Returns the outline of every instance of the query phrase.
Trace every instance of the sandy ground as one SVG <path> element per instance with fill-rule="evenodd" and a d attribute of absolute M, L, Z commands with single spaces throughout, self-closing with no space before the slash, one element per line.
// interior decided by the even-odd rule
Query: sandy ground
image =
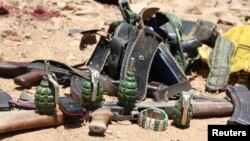
<path fill-rule="evenodd" d="M 30 13 L 40 0 L 5 0 L 4 2 L 12 7 L 10 14 L 6 16 L 0 16 L 0 60 L 9 61 L 31 61 L 37 59 L 50 59 L 60 61 L 72 65 L 80 64 L 88 59 L 92 52 L 95 46 L 91 46 L 81 52 L 78 47 L 81 35 L 67 36 L 68 29 L 77 28 L 84 29 L 103 28 L 107 29 L 109 24 L 113 21 L 123 20 L 118 7 L 112 5 L 102 4 L 92 0 L 53 0 L 49 1 L 44 0 L 44 7 L 51 10 L 60 11 L 60 16 L 43 21 L 35 19 Z M 0 134 L 0 140 L 11 141 L 45 141 L 60 140 L 65 141 L 72 140 L 76 141 L 89 140 L 126 140 L 130 139 L 137 140 L 150 140 L 189 141 L 198 140 L 203 141 L 207 140 L 207 125 L 212 124 L 226 124 L 229 117 L 222 118 L 193 119 L 188 129 L 179 129 L 172 125 L 172 120 L 169 121 L 169 125 L 167 130 L 163 132 L 155 132 L 143 129 L 136 124 L 132 124 L 128 121 L 122 122 L 112 122 L 109 126 L 105 136 L 101 137 L 95 137 L 88 135 L 88 123 L 84 124 L 80 127 L 70 127 L 60 126 L 56 128 L 51 128 L 31 130 L 23 132 L 18 132 L 6 134 Z M 218 24 L 220 31 L 223 32 L 232 26 L 246 23 L 250 16 L 249 8 L 250 4 L 250 0 L 184 0 L 180 1 L 168 0 L 132 0 L 132 7 L 135 11 L 139 11 L 146 6 L 156 6 L 161 8 L 161 11 L 174 13 L 184 19 L 195 20 L 199 19 L 208 20 Z M 0 78 L 0 88 L 6 91 L 16 100 L 21 92 L 14 83 L 12 79 L 8 79 Z M 191 83 L 194 91 L 199 94 L 206 95 L 212 95 L 204 91 L 205 78 L 197 74 L 193 74 L 194 78 Z M 69 88 L 60 89 L 61 96 L 69 92 Z M 212 96 L 221 98 L 225 96 L 224 92 Z"/>

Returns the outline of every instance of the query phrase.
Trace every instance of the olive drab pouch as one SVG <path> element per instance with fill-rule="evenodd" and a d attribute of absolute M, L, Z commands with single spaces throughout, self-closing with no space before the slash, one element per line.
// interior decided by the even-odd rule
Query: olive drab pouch
<path fill-rule="evenodd" d="M 218 36 L 218 38 L 216 40 L 215 46 L 211 52 L 209 58 L 210 70 L 206 83 L 206 90 L 211 92 L 222 91 L 220 90 L 225 90 L 227 86 L 230 73 L 231 61 L 232 56 L 234 51 L 234 46 L 232 42 L 221 36 Z"/>

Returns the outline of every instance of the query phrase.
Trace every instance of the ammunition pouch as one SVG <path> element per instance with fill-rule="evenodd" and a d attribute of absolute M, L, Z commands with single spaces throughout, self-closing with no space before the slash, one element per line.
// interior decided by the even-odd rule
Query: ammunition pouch
<path fill-rule="evenodd" d="M 226 38 L 219 36 L 216 41 L 214 49 L 211 52 L 209 58 L 210 65 L 211 65 L 209 74 L 207 79 L 206 86 L 206 90 L 209 91 L 214 92 L 218 91 L 225 90 L 227 86 L 230 73 L 231 63 L 231 59 L 234 51 L 234 47 L 233 43 L 226 39 Z"/>

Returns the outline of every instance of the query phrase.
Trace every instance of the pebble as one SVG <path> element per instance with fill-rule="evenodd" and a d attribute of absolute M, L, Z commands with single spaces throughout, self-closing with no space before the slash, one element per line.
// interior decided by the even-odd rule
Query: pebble
<path fill-rule="evenodd" d="M 33 41 L 28 41 L 27 40 L 26 45 L 32 45 L 33 43 Z"/>
<path fill-rule="evenodd" d="M 21 53 L 22 58 L 27 58 L 27 53 Z"/>
<path fill-rule="evenodd" d="M 24 38 L 29 39 L 31 39 L 31 34 L 30 33 L 26 33 L 24 36 Z"/>
<path fill-rule="evenodd" d="M 43 40 L 44 39 L 48 39 L 50 37 L 46 35 L 42 35 Z"/>
<path fill-rule="evenodd" d="M 65 8 L 67 4 L 65 2 L 59 1 L 57 3 L 57 7 L 60 9 L 64 9 Z"/>
<path fill-rule="evenodd" d="M 227 4 L 233 3 L 232 2 L 232 0 L 226 0 Z"/>
<path fill-rule="evenodd" d="M 18 42 L 21 42 L 23 40 L 22 37 L 21 37 L 17 35 L 18 36 L 12 36 L 10 39 L 10 40 Z"/>
<path fill-rule="evenodd" d="M 10 30 L 6 30 L 2 31 L 2 33 L 0 35 L 2 38 L 5 38 L 9 36 L 16 36 L 18 34 L 14 31 Z"/>
<path fill-rule="evenodd" d="M 71 52 L 68 57 L 67 56 L 66 60 L 77 60 L 77 59 Z"/>
<path fill-rule="evenodd" d="M 106 133 L 109 134 L 113 134 L 112 130 L 106 130 Z"/>
<path fill-rule="evenodd" d="M 14 46 L 20 46 L 24 43 L 20 42 L 18 42 L 14 44 L 16 45 Z"/>

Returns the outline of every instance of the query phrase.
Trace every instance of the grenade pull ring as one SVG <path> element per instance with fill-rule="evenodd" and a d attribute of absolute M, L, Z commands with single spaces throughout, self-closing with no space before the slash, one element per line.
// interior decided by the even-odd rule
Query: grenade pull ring
<path fill-rule="evenodd" d="M 45 77 L 47 77 L 48 79 L 49 73 L 49 69 L 50 65 L 48 60 L 46 60 L 44 61 L 45 65 Z"/>
<path fill-rule="evenodd" d="M 100 74 L 97 70 L 93 70 L 92 68 L 91 73 L 91 81 L 93 88 L 92 92 L 91 99 L 92 102 L 96 101 L 96 98 L 98 90 L 98 86 L 100 75 Z"/>
<path fill-rule="evenodd" d="M 186 126 L 187 122 L 188 114 L 188 110 L 191 104 L 191 94 L 187 92 L 183 92 L 182 97 L 182 105 L 183 111 L 182 118 L 181 122 L 183 126 Z"/>
<path fill-rule="evenodd" d="M 132 57 L 130 60 L 128 69 L 127 74 L 130 75 L 134 75 L 135 73 L 135 58 Z"/>
<path fill-rule="evenodd" d="M 50 66 L 49 61 L 46 60 L 44 61 L 45 65 L 45 79 L 47 79 L 47 80 L 51 86 L 54 91 L 54 95 L 55 103 L 58 104 L 59 102 L 59 86 L 57 81 L 56 81 L 57 79 L 55 74 L 50 72 Z"/>

